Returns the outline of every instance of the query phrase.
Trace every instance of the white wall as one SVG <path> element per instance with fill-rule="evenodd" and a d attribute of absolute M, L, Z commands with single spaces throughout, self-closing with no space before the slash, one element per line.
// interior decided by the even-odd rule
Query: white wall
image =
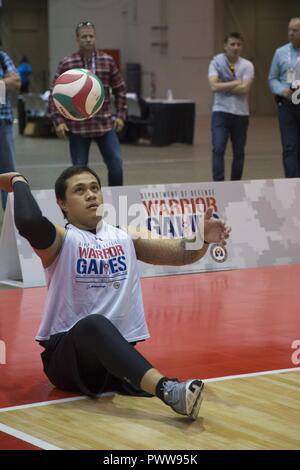
<path fill-rule="evenodd" d="M 211 94 L 207 84 L 207 69 L 209 61 L 214 52 L 214 34 L 215 0 L 49 0 L 49 41 L 50 75 L 52 78 L 59 61 L 62 57 L 75 51 L 77 47 L 74 30 L 77 23 L 82 20 L 90 20 L 95 24 L 97 32 L 97 44 L 99 48 L 120 49 L 123 73 L 127 62 L 138 62 L 142 64 L 143 76 L 143 95 L 147 97 L 150 93 L 150 72 L 154 73 L 156 82 L 156 94 L 158 98 L 165 97 L 168 88 L 172 89 L 175 98 L 185 98 L 194 99 L 197 103 L 197 114 L 209 114 L 211 104 Z M 168 26 L 165 30 L 153 29 L 160 26 Z M 158 43 L 167 43 L 167 47 L 161 47 Z"/>
<path fill-rule="evenodd" d="M 299 3 L 294 0 L 251 0 L 225 0 L 225 12 L 223 19 L 225 30 L 230 31 L 241 31 L 245 40 L 243 56 L 254 62 L 255 68 L 255 79 L 250 96 L 250 110 L 260 115 L 276 113 L 277 106 L 275 104 L 274 98 L 269 89 L 268 82 L 268 76 L 271 63 L 275 50 L 288 42 L 287 33 L 287 29 L 288 23 L 291 17 L 299 16 L 300 11 L 299 7 Z"/>
<path fill-rule="evenodd" d="M 124 37 L 123 30 L 126 20 L 126 5 L 131 3 L 131 0 L 48 0 L 49 41 L 50 69 L 52 77 L 60 59 L 65 56 L 77 50 L 75 31 L 76 24 L 81 21 L 87 20 L 94 23 L 97 31 L 98 43 L 98 47 L 109 48 L 115 48 L 123 50 L 127 46 L 123 44 Z"/>
<path fill-rule="evenodd" d="M 0 33 L 4 49 L 12 58 L 17 67 L 22 56 L 26 55 L 29 59 L 33 70 L 31 77 L 30 91 L 35 92 L 43 92 L 48 83 L 48 41 L 47 18 L 47 0 L 26 0 L 26 2 L 22 0 L 7 0 L 2 2 L 2 6 L 0 9 Z"/>

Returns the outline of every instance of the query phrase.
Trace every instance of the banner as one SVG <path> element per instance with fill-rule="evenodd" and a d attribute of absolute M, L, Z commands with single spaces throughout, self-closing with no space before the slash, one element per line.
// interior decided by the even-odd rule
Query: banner
<path fill-rule="evenodd" d="M 218 248 L 210 247 L 205 257 L 193 264 L 184 266 L 156 266 L 140 263 L 141 276 L 147 277 L 151 276 L 236 269 L 296 263 L 300 263 L 300 197 L 300 179 L 279 179 L 277 180 L 264 180 L 229 182 L 197 183 L 140 186 L 108 187 L 103 189 L 104 201 L 113 208 L 105 218 L 109 223 L 122 226 L 134 223 L 143 216 L 143 224 L 154 233 L 167 236 L 180 238 L 184 232 L 182 222 L 186 207 L 193 211 L 192 223 L 199 223 L 197 212 L 199 207 L 206 209 L 212 206 L 215 216 L 224 219 L 232 228 L 231 237 L 227 244 L 227 257 L 222 264 L 218 258 Z M 0 281 L 24 287 L 41 286 L 46 284 L 41 263 L 26 240 L 19 236 L 13 222 L 13 195 L 10 195 L 4 218 L 0 243 Z M 56 204 L 54 191 L 50 190 L 32 191 L 43 213 L 54 223 L 65 224 L 60 210 Z"/>

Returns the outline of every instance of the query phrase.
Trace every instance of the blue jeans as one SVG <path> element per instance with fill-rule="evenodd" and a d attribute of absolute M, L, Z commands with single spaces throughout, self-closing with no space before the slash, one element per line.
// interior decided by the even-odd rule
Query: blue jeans
<path fill-rule="evenodd" d="M 242 177 L 245 155 L 244 150 L 246 143 L 249 120 L 249 116 L 244 116 L 221 112 L 212 112 L 212 134 L 213 156 L 213 181 L 224 181 L 225 176 L 224 175 L 224 157 L 228 140 L 230 136 L 232 144 L 233 158 L 231 172 L 231 180 L 240 180 Z"/>
<path fill-rule="evenodd" d="M 278 104 L 279 121 L 283 151 L 283 163 L 285 175 L 287 177 L 300 177 L 300 105 L 296 105 L 286 99 L 282 99 Z"/>
<path fill-rule="evenodd" d="M 72 162 L 74 166 L 88 166 L 88 161 L 89 151 L 92 140 L 95 141 L 102 155 L 108 170 L 108 186 L 121 186 L 123 183 L 123 174 L 121 150 L 116 131 L 112 130 L 103 135 L 95 138 L 82 136 L 82 135 L 69 132 L 69 145 Z"/>
<path fill-rule="evenodd" d="M 9 123 L 2 119 L 0 119 L 0 173 L 10 172 L 15 171 L 14 144 L 13 137 L 13 124 Z M 5 209 L 6 205 L 7 197 L 7 193 L 1 190 L 1 199 L 3 210 Z"/>

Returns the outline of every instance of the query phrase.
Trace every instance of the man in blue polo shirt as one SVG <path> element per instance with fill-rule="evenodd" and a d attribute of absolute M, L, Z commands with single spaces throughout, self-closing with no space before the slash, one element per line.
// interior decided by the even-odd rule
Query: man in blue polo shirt
<path fill-rule="evenodd" d="M 240 57 L 243 45 L 243 39 L 240 33 L 234 32 L 229 34 L 225 37 L 224 46 L 225 53 L 217 54 L 210 63 L 209 68 L 209 83 L 214 96 L 212 119 L 213 168 L 213 181 L 223 181 L 225 177 L 224 164 L 224 156 L 229 136 L 232 142 L 233 158 L 231 172 L 231 180 L 240 180 L 242 177 L 244 162 L 246 140 L 249 121 L 249 111 L 248 96 L 254 77 L 254 68 L 252 63 L 244 58 Z"/>
<path fill-rule="evenodd" d="M 19 91 L 21 83 L 19 75 L 10 57 L 4 52 L 0 50 L 0 173 L 10 172 L 15 170 L 13 133 L 13 117 L 12 108 L 6 92 L 14 90 Z M 1 200 L 3 209 L 5 209 L 7 197 L 7 193 L 1 190 Z"/>
<path fill-rule="evenodd" d="M 300 80 L 300 18 L 292 18 L 289 23 L 288 28 L 288 35 L 289 43 L 277 49 L 275 52 L 269 74 L 269 84 L 271 91 L 275 96 L 278 108 L 279 121 L 283 151 L 283 164 L 286 177 L 300 177 L 300 105 L 293 104 L 292 97 L 293 92 L 292 87 L 293 82 Z"/>

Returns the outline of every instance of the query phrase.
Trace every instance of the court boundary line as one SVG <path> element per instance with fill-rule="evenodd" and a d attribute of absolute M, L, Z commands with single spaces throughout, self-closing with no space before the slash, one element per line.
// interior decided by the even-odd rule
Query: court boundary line
<path fill-rule="evenodd" d="M 283 373 L 294 372 L 300 372 L 300 367 L 292 367 L 290 368 L 282 369 L 250 373 L 242 374 L 231 375 L 220 377 L 211 378 L 203 379 L 203 383 L 217 382 L 221 381 L 237 379 L 248 378 L 266 375 L 270 375 Z M 37 407 L 46 406 L 63 403 L 88 399 L 90 397 L 84 396 L 77 396 L 75 397 L 71 397 L 54 400 L 33 403 L 0 408 L 0 413 L 12 411 L 16 411 L 22 409 Z M 102 394 L 97 398 L 101 398 L 107 396 L 112 396 L 116 394 L 113 392 L 107 392 Z"/>
<path fill-rule="evenodd" d="M 290 372 L 297 371 L 295 372 L 300 372 L 300 367 L 292 367 L 290 368 L 282 369 L 266 371 L 257 372 L 242 374 L 232 375 L 221 377 L 212 378 L 204 379 L 203 380 L 204 383 L 215 382 L 238 379 L 255 377 L 260 376 L 267 375 L 271 375 Z"/>
<path fill-rule="evenodd" d="M 82 396 L 79 396 L 75 397 L 70 397 L 61 399 L 51 400 L 46 401 L 42 402 L 31 403 L 22 405 L 17 405 L 9 407 L 6 407 L 0 408 L 0 413 L 9 411 L 13 411 L 21 409 L 31 408 L 37 406 L 35 407 L 46 406 L 52 404 L 68 402 L 80 400 L 87 398 L 88 397 Z"/>
<path fill-rule="evenodd" d="M 64 450 L 41 439 L 35 437 L 11 427 L 0 422 L 0 430 L 6 434 L 33 445 L 43 450 Z M 300 367 L 293 367 L 286 369 L 281 369 L 270 371 L 266 371 L 244 374 L 235 375 L 213 378 L 202 380 L 206 383 L 237 379 L 269 375 L 292 372 L 300 372 Z M 82 400 L 89 399 L 85 396 L 79 396 L 77 397 L 73 397 L 43 402 L 35 403 L 4 408 L 0 409 L 0 413 L 36 407 L 46 406 L 50 405 Z M 99 396 L 100 397 L 115 395 L 111 392 L 107 392 Z"/>
<path fill-rule="evenodd" d="M 12 436 L 24 442 L 26 442 L 44 450 L 62 450 L 64 449 L 58 447 L 43 440 L 23 432 L 11 427 L 4 424 L 0 423 L 0 431 L 10 436 Z"/>
<path fill-rule="evenodd" d="M 17 410 L 35 407 L 47 406 L 48 405 L 57 404 L 75 401 L 84 400 L 90 398 L 86 396 L 77 396 L 75 397 L 71 397 L 53 400 L 48 400 L 48 401 L 32 403 L 21 405 L 17 405 L 9 407 L 6 407 L 0 408 L 0 413 L 11 411 L 15 411 Z M 108 396 L 116 394 L 112 392 L 107 392 L 102 394 L 97 398 Z"/>

